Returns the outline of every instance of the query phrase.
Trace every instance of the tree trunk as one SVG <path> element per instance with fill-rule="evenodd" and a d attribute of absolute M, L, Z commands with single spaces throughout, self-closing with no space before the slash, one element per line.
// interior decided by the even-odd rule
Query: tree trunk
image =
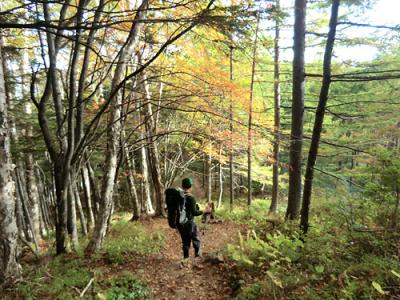
<path fill-rule="evenodd" d="M 128 170 L 127 180 L 129 192 L 129 195 L 131 200 L 132 206 L 132 216 L 131 220 L 134 221 L 139 219 L 140 217 L 140 205 L 135 184 L 135 180 L 134 177 L 135 173 L 135 169 L 134 158 L 129 155 L 128 147 L 127 146 L 125 142 L 125 147 L 124 152 L 127 166 Z"/>
<path fill-rule="evenodd" d="M 24 214 L 22 207 L 21 197 L 20 188 L 18 185 L 18 181 L 17 179 L 18 175 L 17 173 L 17 169 L 14 169 L 13 175 L 13 179 L 14 183 L 16 183 L 17 186 L 16 191 L 16 209 L 15 207 L 16 213 L 16 220 L 19 231 L 19 234 L 27 239 L 28 236 L 27 227 L 25 223 Z"/>
<path fill-rule="evenodd" d="M 233 153 L 233 105 L 232 94 L 231 92 L 230 107 L 230 139 L 229 160 L 229 168 L 230 180 L 229 184 L 230 192 L 230 209 L 233 209 L 234 195 L 234 174 Z M 231 44 L 230 49 L 230 79 L 231 85 L 233 82 L 233 47 Z"/>
<path fill-rule="evenodd" d="M 143 81 L 146 98 L 145 112 L 147 137 L 148 144 L 147 146 L 148 152 L 149 164 L 151 172 L 152 181 L 154 189 L 155 195 L 155 203 L 156 205 L 155 216 L 160 216 L 164 215 L 164 194 L 163 192 L 164 188 L 161 179 L 161 171 L 159 159 L 158 145 L 156 139 L 156 131 L 157 125 L 153 113 L 151 101 L 151 96 L 149 84 L 146 76 L 144 73 Z"/>
<path fill-rule="evenodd" d="M 95 221 L 92 206 L 91 185 L 90 187 L 89 171 L 87 165 L 85 164 L 82 168 L 81 172 L 82 182 L 85 198 L 86 203 L 87 219 L 87 229 L 90 229 L 92 225 L 94 225 Z"/>
<path fill-rule="evenodd" d="M 325 50 L 323 68 L 323 80 L 319 98 L 318 106 L 316 111 L 313 131 L 311 143 L 308 156 L 305 178 L 303 200 L 301 212 L 301 221 L 300 225 L 304 234 L 307 233 L 309 226 L 309 210 L 311 198 L 314 169 L 315 164 L 318 152 L 319 144 L 323 123 L 326 105 L 328 98 L 329 90 L 331 82 L 331 65 L 332 55 L 335 38 L 340 0 L 332 0 L 332 7 L 328 37 Z"/>
<path fill-rule="evenodd" d="M 212 199 L 212 160 L 211 153 L 208 153 L 207 156 L 207 202 L 210 203 L 211 203 Z M 210 151 L 208 152 L 211 152 L 211 144 L 210 147 Z"/>
<path fill-rule="evenodd" d="M 24 213 L 24 218 L 26 226 L 26 237 L 30 240 L 34 242 L 36 249 L 38 249 L 38 243 L 36 237 L 37 236 L 33 234 L 33 224 L 29 209 L 28 205 L 27 207 L 27 202 L 28 196 L 25 189 L 24 190 L 25 185 L 23 183 L 21 172 L 17 172 L 17 185 L 19 189 L 19 193 L 21 197 L 20 199 L 21 203 L 21 206 Z"/>
<path fill-rule="evenodd" d="M 304 63 L 305 41 L 305 27 L 306 5 L 306 0 L 295 0 L 294 46 L 293 73 L 292 102 L 291 134 L 290 139 L 289 168 L 289 180 L 288 203 L 286 214 L 286 219 L 294 220 L 298 217 L 299 210 L 301 199 L 301 175 L 302 153 L 303 126 L 304 104 L 304 90 L 305 80 Z"/>
<path fill-rule="evenodd" d="M 279 165 L 280 131 L 280 103 L 281 99 L 280 92 L 280 51 L 279 47 L 280 37 L 280 19 L 277 15 L 275 22 L 275 30 L 274 53 L 274 134 L 273 157 L 273 178 L 272 195 L 271 204 L 269 210 L 270 213 L 274 213 L 277 211 L 279 192 Z M 280 0 L 276 0 L 276 10 L 280 13 Z"/>
<path fill-rule="evenodd" d="M 50 219 L 48 210 L 47 199 L 50 195 L 46 192 L 44 179 L 42 179 L 41 173 L 38 167 L 36 169 L 36 178 L 37 178 L 36 182 L 38 183 L 39 199 L 41 215 L 41 234 L 43 238 L 48 236 L 49 235 Z"/>
<path fill-rule="evenodd" d="M 147 159 L 147 154 L 146 149 L 144 145 L 143 144 L 140 151 L 141 155 L 142 177 L 142 212 L 149 215 L 153 215 L 154 211 L 151 199 L 151 192 L 149 182 L 149 175 Z M 142 133 L 141 139 L 144 140 L 144 134 Z"/>
<path fill-rule="evenodd" d="M 10 133 L 9 133 L 5 86 L 3 68 L 3 59 L 1 45 L 0 46 L 0 213 L 0 261 L 0 282 L 7 281 L 19 277 L 21 273 L 21 268 L 17 261 L 17 244 L 18 230 L 16 222 L 15 209 L 16 198 L 15 197 L 15 186 L 12 177 L 13 166 L 11 161 L 10 148 Z"/>
<path fill-rule="evenodd" d="M 93 191 L 92 196 L 93 196 L 94 212 L 94 219 L 96 220 L 99 213 L 100 197 L 100 193 L 99 188 L 97 184 L 96 177 L 93 169 L 90 163 L 88 161 L 87 166 L 89 177 L 91 190 Z"/>
<path fill-rule="evenodd" d="M 68 194 L 68 190 L 65 190 L 62 168 L 63 163 L 58 160 L 54 161 L 54 177 L 56 189 L 56 227 L 56 253 L 61 254 L 66 252 L 67 228 L 67 224 L 68 216 L 67 212 Z"/>
<path fill-rule="evenodd" d="M 253 55 L 252 64 L 251 77 L 250 92 L 249 107 L 248 130 L 248 147 L 247 151 L 248 159 L 248 169 L 247 171 L 248 187 L 247 204 L 250 206 L 252 202 L 252 129 L 253 107 L 254 81 L 255 75 L 256 58 L 257 52 L 257 48 L 258 34 L 260 17 L 260 13 L 257 13 L 257 20 L 256 27 L 255 38 L 253 46 Z"/>
<path fill-rule="evenodd" d="M 76 201 L 74 191 L 72 184 L 70 184 L 68 188 L 68 223 L 67 221 L 68 227 L 68 231 L 70 235 L 74 250 L 77 250 L 79 245 L 77 228 L 76 207 Z"/>
<path fill-rule="evenodd" d="M 86 236 L 88 232 L 87 225 L 84 213 L 82 206 L 78 189 L 76 185 L 77 184 L 75 184 L 73 189 L 75 202 L 78 209 L 79 217 L 81 225 L 81 229 L 83 237 L 84 236 Z"/>
<path fill-rule="evenodd" d="M 116 90 L 123 80 L 125 74 L 126 66 L 132 55 L 138 43 L 141 28 L 144 24 L 136 21 L 144 19 L 148 5 L 148 0 L 143 0 L 135 15 L 135 19 L 124 47 L 121 49 L 120 54 L 112 82 L 111 89 L 112 93 L 115 93 L 111 103 L 109 123 L 107 133 L 107 140 L 108 148 L 105 166 L 105 173 L 103 179 L 103 186 L 101 195 L 100 210 L 92 237 L 86 249 L 87 254 L 93 253 L 102 247 L 107 230 L 108 222 L 111 218 L 113 203 L 113 193 L 117 167 L 117 159 L 119 151 L 121 128 L 121 122 L 120 118 L 121 114 L 122 97 L 121 92 Z"/>
<path fill-rule="evenodd" d="M 217 207 L 220 208 L 222 203 L 223 193 L 223 167 L 221 162 L 222 160 L 222 148 L 220 145 L 219 158 L 219 186 L 220 190 Z"/>
<path fill-rule="evenodd" d="M 39 196 L 34 170 L 34 161 L 32 152 L 28 151 L 25 155 L 25 179 L 29 205 L 29 210 L 31 215 L 33 226 L 33 230 L 32 234 L 35 235 L 35 239 L 38 240 L 40 237 L 40 221 Z M 29 59 L 28 54 L 26 49 L 22 53 L 22 57 L 20 66 L 22 103 L 24 103 L 24 111 L 26 115 L 31 116 L 32 114 L 32 104 L 30 103 L 29 90 L 29 74 Z M 28 141 L 31 141 L 33 136 L 33 126 L 29 124 L 26 129 L 26 133 L 25 134 Z"/>
<path fill-rule="evenodd" d="M 30 211 L 32 220 L 33 230 L 32 234 L 34 235 L 37 241 L 41 236 L 40 231 L 40 217 L 39 200 L 40 202 L 39 196 L 38 189 L 33 167 L 33 155 L 29 152 L 26 157 L 26 167 L 25 171 L 27 188 L 27 192 L 29 204 Z M 28 131 L 32 131 L 32 128 L 29 128 Z M 29 132 L 28 135 L 29 137 Z"/>
<path fill-rule="evenodd" d="M 57 211 L 56 216 L 56 253 L 59 254 L 65 253 L 66 249 L 67 225 L 67 210 L 69 175 L 69 166 L 65 162 L 65 155 L 67 148 L 67 141 L 64 126 L 64 117 L 65 117 L 63 104 L 62 93 L 60 86 L 60 81 L 57 70 L 57 64 L 58 44 L 60 40 L 59 30 L 56 31 L 51 28 L 47 28 L 47 43 L 49 67 L 47 75 L 47 80 L 44 94 L 38 108 L 38 119 L 53 165 L 56 194 Z M 52 138 L 48 124 L 46 113 L 46 101 L 52 96 L 56 118 L 57 130 L 57 136 L 60 152 L 58 153 L 53 143 Z M 49 5 L 48 1 L 43 1 L 43 13 L 46 21 L 50 22 L 51 18 L 49 10 Z M 62 11 L 59 20 L 64 19 L 68 5 L 68 0 L 63 5 Z"/>

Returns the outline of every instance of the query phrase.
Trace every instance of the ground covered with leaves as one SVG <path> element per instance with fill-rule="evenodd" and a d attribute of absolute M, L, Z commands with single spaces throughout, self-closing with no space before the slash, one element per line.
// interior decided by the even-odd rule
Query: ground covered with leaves
<path fill-rule="evenodd" d="M 87 242 L 82 239 L 79 251 L 61 256 L 55 256 L 53 247 L 44 242 L 42 254 L 38 262 L 29 251 L 23 255 L 24 278 L 11 288 L 4 287 L 2 293 L 4 299 L 75 299 L 80 297 L 90 299 L 233 299 L 241 300 L 284 299 L 400 299 L 400 234 L 398 228 L 389 227 L 391 210 L 377 203 L 360 200 L 336 200 L 322 201 L 314 205 L 310 232 L 305 237 L 300 234 L 297 222 L 283 222 L 284 208 L 275 215 L 267 215 L 269 201 L 257 199 L 250 208 L 237 202 L 234 211 L 228 205 L 217 211 L 219 222 L 205 226 L 199 222 L 203 254 L 202 258 L 194 258 L 192 248 L 190 260 L 182 260 L 181 241 L 178 232 L 168 227 L 166 219 L 149 219 L 130 223 L 128 214 L 115 214 L 103 251 L 91 257 L 85 257 L 82 252 Z"/>
<path fill-rule="evenodd" d="M 233 242 L 242 226 L 230 221 L 226 221 L 204 225 L 199 222 L 203 256 L 195 259 L 192 251 L 190 260 L 182 260 L 181 240 L 177 231 L 169 228 L 166 219 L 150 219 L 139 222 L 129 222 L 129 215 L 117 215 L 114 219 L 103 251 L 89 258 L 85 257 L 82 251 L 61 256 L 55 256 L 51 253 L 42 256 L 38 262 L 28 253 L 25 257 L 23 266 L 24 274 L 23 279 L 17 283 L 17 287 L 4 288 L 3 294 L 6 299 L 75 299 L 83 295 L 82 299 L 219 299 L 228 299 L 232 298 L 237 289 L 230 268 L 234 268 L 235 264 L 224 261 L 223 251 L 228 243 Z M 86 241 L 81 241 L 81 247 L 84 248 Z M 91 281 L 89 288 L 85 289 Z"/>

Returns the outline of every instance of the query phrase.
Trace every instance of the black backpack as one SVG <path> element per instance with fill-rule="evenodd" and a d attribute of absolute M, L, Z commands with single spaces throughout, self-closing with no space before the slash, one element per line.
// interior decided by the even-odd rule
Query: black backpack
<path fill-rule="evenodd" d="M 169 188 L 165 190 L 165 196 L 167 208 L 168 223 L 171 228 L 177 228 L 177 225 L 182 224 L 180 225 L 185 225 L 188 221 L 186 213 L 186 201 L 185 196 L 183 192 L 177 188 Z"/>

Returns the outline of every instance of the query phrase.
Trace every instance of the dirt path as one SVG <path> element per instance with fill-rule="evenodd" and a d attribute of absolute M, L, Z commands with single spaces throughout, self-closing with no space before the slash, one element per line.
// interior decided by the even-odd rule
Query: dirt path
<path fill-rule="evenodd" d="M 143 225 L 152 232 L 158 231 L 164 234 L 166 238 L 165 246 L 161 254 L 147 257 L 147 259 L 140 258 L 133 260 L 129 265 L 124 266 L 131 270 L 142 280 L 147 283 L 152 290 L 154 299 L 222 299 L 231 299 L 233 291 L 231 285 L 229 267 L 224 263 L 213 263 L 210 257 L 210 253 L 215 253 L 221 250 L 230 242 L 237 237 L 239 226 L 229 222 L 218 223 L 214 224 L 208 224 L 203 236 L 201 231 L 203 224 L 200 224 L 200 236 L 202 243 L 202 249 L 203 257 L 194 259 L 193 256 L 193 247 L 190 253 L 191 257 L 188 262 L 183 265 L 182 260 L 181 240 L 177 231 L 169 228 L 165 219 L 157 219 L 146 221 Z"/>

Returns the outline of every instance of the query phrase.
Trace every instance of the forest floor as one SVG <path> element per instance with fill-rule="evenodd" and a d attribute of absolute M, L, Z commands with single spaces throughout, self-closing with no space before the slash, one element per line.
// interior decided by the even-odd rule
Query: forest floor
<path fill-rule="evenodd" d="M 145 259 L 138 257 L 128 264 L 123 266 L 124 270 L 129 270 L 150 287 L 153 295 L 154 299 L 231 299 L 234 289 L 234 282 L 232 282 L 232 272 L 228 269 L 232 266 L 227 262 L 224 262 L 222 252 L 226 245 L 234 240 L 238 235 L 239 225 L 226 221 L 208 224 L 204 229 L 204 224 L 199 223 L 200 236 L 202 248 L 202 257 L 198 258 L 194 258 L 193 247 L 190 253 L 191 257 L 187 260 L 182 260 L 181 240 L 178 232 L 168 227 L 166 219 L 151 219 L 142 223 L 149 232 L 160 232 L 165 238 L 165 243 L 159 254 L 149 256 Z"/>
<path fill-rule="evenodd" d="M 159 299 L 233 299 L 239 290 L 238 279 L 235 263 L 228 259 L 224 258 L 226 246 L 238 239 L 238 232 L 245 230 L 245 226 L 228 221 L 209 223 L 205 226 L 198 219 L 199 231 L 202 247 L 202 257 L 195 259 L 192 247 L 189 259 L 182 260 L 182 244 L 178 231 L 168 227 L 167 219 L 163 218 L 145 219 L 138 222 L 129 222 L 130 214 L 115 214 L 103 250 L 87 258 L 82 251 L 87 246 L 87 239 L 81 239 L 78 251 L 58 256 L 54 256 L 54 245 L 44 240 L 38 261 L 26 248 L 22 256 L 23 277 L 16 286 L 0 289 L 0 294 L 6 299 L 77 299 L 84 294 L 83 299 Z"/>

